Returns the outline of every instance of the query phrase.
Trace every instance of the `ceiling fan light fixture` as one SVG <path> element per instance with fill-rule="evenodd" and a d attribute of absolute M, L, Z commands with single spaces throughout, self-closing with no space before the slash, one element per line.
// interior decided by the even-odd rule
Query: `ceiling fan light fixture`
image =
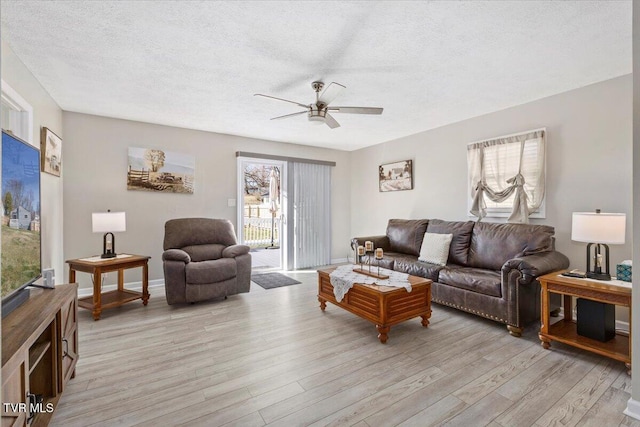
<path fill-rule="evenodd" d="M 338 83 L 333 82 L 325 87 L 324 83 L 319 81 L 312 82 L 312 87 L 316 93 L 316 102 L 311 104 L 305 105 L 298 102 L 263 94 L 257 94 L 253 95 L 291 103 L 303 107 L 308 110 L 275 117 L 270 120 L 282 119 L 308 113 L 308 122 L 315 124 L 327 124 L 332 130 L 341 126 L 330 113 L 329 115 L 329 111 L 337 113 L 364 114 L 381 114 L 384 109 L 376 107 L 337 107 L 329 105 L 341 92 L 346 87 Z"/>
<path fill-rule="evenodd" d="M 320 125 L 324 124 L 325 120 L 325 118 L 321 116 L 316 116 L 318 115 L 312 116 L 310 113 L 308 117 L 309 122 L 315 125 Z"/>
<path fill-rule="evenodd" d="M 314 124 L 321 124 L 325 123 L 325 121 L 326 109 L 320 109 L 315 105 L 310 105 L 310 109 L 308 113 L 308 121 Z"/>

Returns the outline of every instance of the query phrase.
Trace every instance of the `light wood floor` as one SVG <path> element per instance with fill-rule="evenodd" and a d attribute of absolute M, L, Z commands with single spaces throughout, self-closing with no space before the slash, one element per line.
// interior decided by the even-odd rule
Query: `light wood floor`
<path fill-rule="evenodd" d="M 508 336 L 505 326 L 434 304 L 430 328 L 423 328 L 418 318 L 392 328 L 386 346 L 378 342 L 374 325 L 328 303 L 325 314 L 318 309 L 315 271 L 290 274 L 303 284 L 270 290 L 252 284 L 251 292 L 230 299 L 174 308 L 165 303 L 163 288 L 153 288 L 149 305 L 145 308 L 138 302 L 103 312 L 101 320 L 94 322 L 88 310 L 79 310 L 80 357 L 75 378 L 70 383 L 52 420 L 51 426 L 107 426 L 136 425 L 160 427 L 175 425 L 202 426 L 284 426 L 355 425 L 359 427 L 452 425 L 463 426 L 640 426 L 639 422 L 621 414 L 630 396 L 630 379 L 621 363 L 554 343 L 551 350 L 542 349 L 533 326 L 519 339 Z"/>

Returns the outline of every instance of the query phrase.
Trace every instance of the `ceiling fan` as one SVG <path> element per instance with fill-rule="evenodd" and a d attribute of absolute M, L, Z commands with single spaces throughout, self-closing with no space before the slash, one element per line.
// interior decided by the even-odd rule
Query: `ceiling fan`
<path fill-rule="evenodd" d="M 259 96 L 295 104 L 306 110 L 272 118 L 271 120 L 283 119 L 307 113 L 309 122 L 323 122 L 333 129 L 341 126 L 333 117 L 330 113 L 369 114 L 381 115 L 384 108 L 370 107 L 352 107 L 330 106 L 329 104 L 341 93 L 345 86 L 334 82 L 330 83 L 322 92 L 325 83 L 318 81 L 312 83 L 312 89 L 316 92 L 316 99 L 315 103 L 306 105 L 301 103 L 271 96 L 262 94 L 256 94 L 253 96 Z"/>

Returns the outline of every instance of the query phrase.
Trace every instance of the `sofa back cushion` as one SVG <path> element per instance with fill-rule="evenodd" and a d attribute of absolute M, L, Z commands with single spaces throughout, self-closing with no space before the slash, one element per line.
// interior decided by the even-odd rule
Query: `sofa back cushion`
<path fill-rule="evenodd" d="M 554 227 L 543 225 L 489 223 L 479 222 L 474 225 L 469 253 L 468 264 L 473 267 L 499 270 L 506 261 L 513 258 L 541 252 L 553 250 L 553 243 Z"/>
<path fill-rule="evenodd" d="M 449 250 L 448 263 L 466 266 L 473 228 L 475 223 L 472 221 L 445 221 L 438 219 L 433 219 L 428 222 L 427 233 L 448 234 L 452 234 L 453 236 Z"/>
<path fill-rule="evenodd" d="M 391 251 L 418 256 L 420 252 L 422 241 L 427 228 L 428 220 L 424 219 L 416 220 L 390 219 L 388 223 L 386 234 L 389 239 Z"/>

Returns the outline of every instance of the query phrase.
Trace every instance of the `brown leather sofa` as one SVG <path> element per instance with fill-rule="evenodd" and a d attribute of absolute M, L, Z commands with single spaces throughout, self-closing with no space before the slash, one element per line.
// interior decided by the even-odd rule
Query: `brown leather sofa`
<path fill-rule="evenodd" d="M 166 296 L 168 304 L 191 303 L 250 291 L 251 263 L 250 247 L 243 245 L 238 245 L 233 225 L 230 221 L 223 219 L 197 218 L 183 218 L 166 221 L 165 228 L 163 262 Z"/>
<path fill-rule="evenodd" d="M 536 277 L 569 267 L 569 258 L 554 249 L 554 227 L 543 225 L 491 223 L 467 221 L 455 222 L 436 219 L 405 220 L 390 219 L 385 236 L 356 237 L 352 241 L 352 248 L 368 240 L 373 241 L 375 247 L 384 249 L 384 257 L 380 266 L 433 280 L 431 301 L 462 310 L 506 324 L 511 335 L 520 336 L 524 326 L 540 318 L 540 285 Z M 418 261 L 424 233 L 453 234 L 446 265 L 442 266 Z"/>

